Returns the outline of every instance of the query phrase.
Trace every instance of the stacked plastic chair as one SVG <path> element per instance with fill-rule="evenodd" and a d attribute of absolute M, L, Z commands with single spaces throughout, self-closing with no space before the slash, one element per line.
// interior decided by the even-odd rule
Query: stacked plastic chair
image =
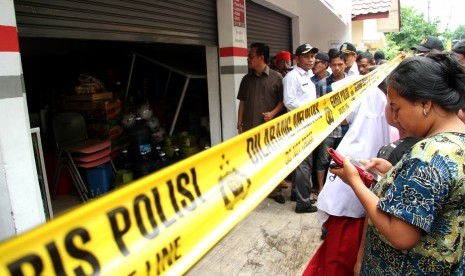
<path fill-rule="evenodd" d="M 92 139 L 88 139 L 85 119 L 79 112 L 63 112 L 55 115 L 53 119 L 53 130 L 58 153 L 57 165 L 55 169 L 54 178 L 54 191 L 53 195 L 55 198 L 58 188 L 59 178 L 62 170 L 65 166 L 69 170 L 78 193 L 82 201 L 86 201 L 90 198 L 86 183 L 81 175 L 80 171 L 97 167 L 110 161 L 114 173 L 115 168 L 110 156 L 111 150 L 111 144 L 110 140 Z"/>

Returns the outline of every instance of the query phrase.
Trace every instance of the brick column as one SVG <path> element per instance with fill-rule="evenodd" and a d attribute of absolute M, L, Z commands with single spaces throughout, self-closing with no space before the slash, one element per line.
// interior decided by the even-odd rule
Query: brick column
<path fill-rule="evenodd" d="M 13 0 L 0 0 L 0 134 L 0 240 L 3 240 L 32 228 L 44 222 L 45 218 L 33 153 L 27 106 L 24 88 L 14 7 Z"/>

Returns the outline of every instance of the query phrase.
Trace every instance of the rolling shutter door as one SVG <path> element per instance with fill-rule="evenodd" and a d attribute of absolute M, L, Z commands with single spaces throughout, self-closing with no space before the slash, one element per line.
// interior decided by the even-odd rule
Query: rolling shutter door
<path fill-rule="evenodd" d="M 270 56 L 274 55 L 281 50 L 288 50 L 292 53 L 293 52 L 291 43 L 292 35 L 291 18 L 248 0 L 247 0 L 246 5 L 247 40 L 249 45 L 254 42 L 262 42 L 270 46 Z"/>
<path fill-rule="evenodd" d="M 218 45 L 216 1 L 206 0 L 141 0 L 137 1 L 111 0 L 90 1 L 86 0 L 58 0 L 50 1 L 32 0 L 28 1 L 20 0 L 14 2 L 16 13 L 19 36 L 28 37 L 39 37 L 85 39 L 128 41 L 204 45 Z"/>

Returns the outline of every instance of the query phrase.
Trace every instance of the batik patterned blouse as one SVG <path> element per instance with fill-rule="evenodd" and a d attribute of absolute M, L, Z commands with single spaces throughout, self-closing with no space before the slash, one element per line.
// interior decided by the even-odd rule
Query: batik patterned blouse
<path fill-rule="evenodd" d="M 415 144 L 378 184 L 373 187 L 373 192 L 381 198 L 377 208 L 410 223 L 422 229 L 424 233 L 419 242 L 411 250 L 399 250 L 394 248 L 369 221 L 361 275 L 465 275 L 465 165 L 465 135 L 457 133 L 443 133 L 434 135 Z"/>

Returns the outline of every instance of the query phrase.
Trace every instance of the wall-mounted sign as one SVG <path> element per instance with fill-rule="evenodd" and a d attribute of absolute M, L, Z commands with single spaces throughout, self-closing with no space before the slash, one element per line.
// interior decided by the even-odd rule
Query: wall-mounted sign
<path fill-rule="evenodd" d="M 245 0 L 233 0 L 233 20 L 234 26 L 241 27 L 245 28 Z"/>

